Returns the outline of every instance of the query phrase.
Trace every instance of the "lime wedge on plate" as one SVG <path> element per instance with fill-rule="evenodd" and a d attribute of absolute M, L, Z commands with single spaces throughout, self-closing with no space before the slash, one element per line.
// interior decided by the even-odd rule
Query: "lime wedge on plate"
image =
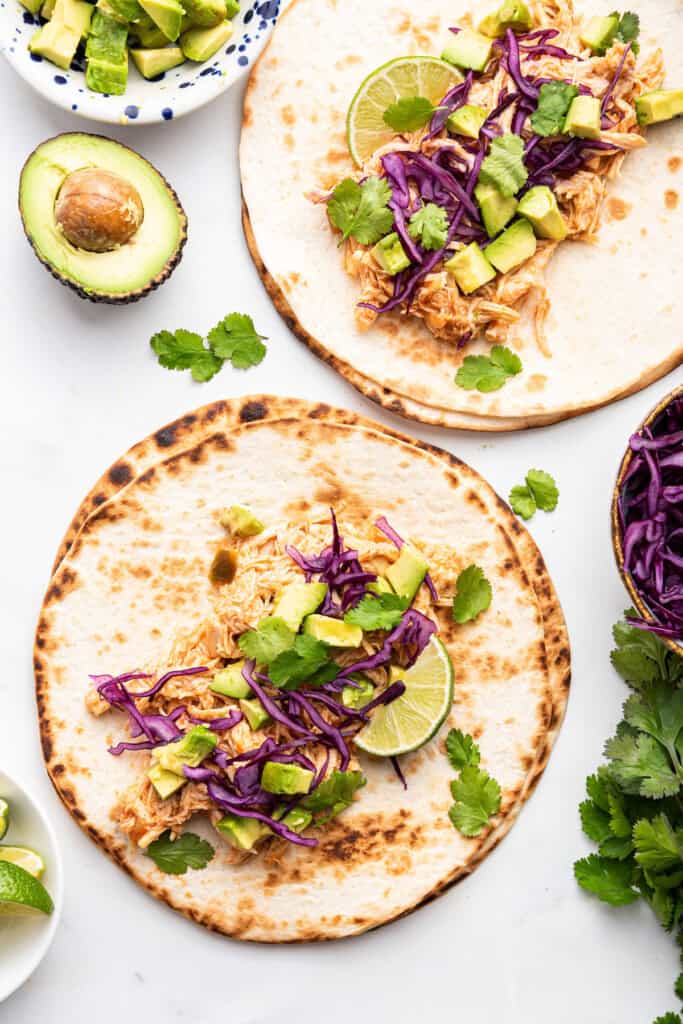
<path fill-rule="evenodd" d="M 450 658 L 442 642 L 433 636 L 413 667 L 396 675 L 407 685 L 404 694 L 388 705 L 379 707 L 373 712 L 372 719 L 354 738 L 355 745 L 366 753 L 386 757 L 400 755 L 417 749 L 433 737 L 445 720 L 451 708 L 453 699 L 453 670 Z"/>
<path fill-rule="evenodd" d="M 10 816 L 9 805 L 4 799 L 0 798 L 0 840 L 5 836 L 9 827 L 9 820 Z"/>
<path fill-rule="evenodd" d="M 22 916 L 40 913 L 51 914 L 54 908 L 53 901 L 42 883 L 17 864 L 0 861 L 0 916 L 10 915 Z"/>
<path fill-rule="evenodd" d="M 0 862 L 5 862 L 15 864 L 22 868 L 35 878 L 40 879 L 44 873 L 45 869 L 45 864 L 41 856 L 30 848 L 11 846 L 0 846 Z"/>
<path fill-rule="evenodd" d="M 360 166 L 381 146 L 391 141 L 396 133 L 384 123 L 384 114 L 388 107 L 400 99 L 417 96 L 426 97 L 436 106 L 450 89 L 463 80 L 457 68 L 435 57 L 425 56 L 411 56 L 395 59 L 372 72 L 362 83 L 351 103 L 347 117 L 347 140 L 350 153 L 356 164 Z"/>

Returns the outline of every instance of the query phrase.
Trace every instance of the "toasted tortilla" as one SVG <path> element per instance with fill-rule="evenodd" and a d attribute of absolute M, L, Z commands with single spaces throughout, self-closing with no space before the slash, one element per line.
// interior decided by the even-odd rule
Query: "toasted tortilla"
<path fill-rule="evenodd" d="M 486 353 L 490 346 L 480 341 L 461 350 L 434 338 L 418 319 L 396 313 L 380 317 L 370 331 L 360 332 L 353 316 L 359 285 L 346 272 L 323 207 L 312 204 L 304 194 L 313 187 L 329 187 L 353 171 L 345 140 L 345 116 L 352 97 L 366 75 L 390 59 L 411 54 L 440 54 L 450 28 L 472 10 L 467 0 L 430 0 L 419 8 L 389 0 L 344 0 L 293 0 L 253 71 L 246 95 L 240 153 L 246 237 L 258 271 L 277 308 L 296 335 L 367 397 L 398 415 L 454 428 L 499 431 L 539 426 L 576 415 L 634 393 L 683 362 L 683 269 L 676 257 L 676 212 L 666 194 L 676 190 L 681 126 L 675 122 L 649 128 L 646 148 L 628 156 L 620 178 L 611 185 L 597 245 L 564 242 L 552 258 L 546 278 L 551 310 L 547 334 L 550 358 L 540 352 L 530 321 L 521 324 L 514 343 L 525 369 L 496 392 L 485 394 L 456 387 L 453 379 L 466 354 Z M 641 0 L 642 50 L 662 46 L 667 70 L 667 86 L 677 87 L 683 79 L 683 28 L 679 0 Z M 596 0 L 581 5 L 585 16 L 605 13 Z"/>
<path fill-rule="evenodd" d="M 280 941 L 333 938 L 372 928 L 417 907 L 469 872 L 506 833 L 543 770 L 565 708 L 569 668 L 568 641 L 560 607 L 534 542 L 480 477 L 452 457 L 349 414 L 297 401 L 262 398 L 215 404 L 160 431 L 123 460 L 131 469 L 147 467 L 86 518 L 50 583 L 36 638 L 36 681 L 43 747 L 50 775 L 65 805 L 93 839 L 153 894 L 204 925 L 247 940 Z M 476 840 L 465 840 L 448 822 L 450 768 L 441 748 L 446 730 L 424 750 L 403 759 L 410 786 L 405 794 L 383 762 L 364 759 L 369 782 L 361 797 L 322 837 L 317 850 L 286 849 L 276 872 L 259 856 L 236 868 L 228 865 L 208 822 L 197 820 L 191 827 L 213 841 L 218 853 L 207 869 L 178 878 L 160 874 L 151 860 L 119 833 L 108 816 L 117 794 L 139 773 L 135 755 L 116 759 L 107 753 L 108 738 L 122 727 L 113 716 L 93 719 L 84 708 L 88 672 L 119 671 L 163 657 L 178 629 L 190 628 L 205 616 L 209 601 L 208 566 L 221 536 L 211 509 L 231 501 L 246 502 L 270 523 L 331 501 L 349 523 L 384 511 L 404 532 L 436 542 L 455 543 L 464 560 L 479 561 L 494 586 L 494 603 L 488 614 L 465 628 L 440 620 L 456 671 L 455 703 L 449 722 L 476 734 L 485 764 L 503 787 L 503 807 L 489 830 Z M 159 450 L 182 442 L 188 445 L 159 460 Z"/>

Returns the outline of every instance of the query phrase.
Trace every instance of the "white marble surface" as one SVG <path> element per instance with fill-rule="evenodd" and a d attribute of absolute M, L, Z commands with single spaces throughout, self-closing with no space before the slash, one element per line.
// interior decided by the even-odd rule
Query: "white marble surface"
<path fill-rule="evenodd" d="M 58 112 L 29 91 L 3 62 L 0 71 L 4 111 L 0 267 L 2 327 L 0 386 L 1 574 L 0 759 L 42 797 L 61 840 L 66 869 L 66 904 L 60 931 L 45 962 L 25 987 L 0 1008 L 0 1021 L 15 1024 L 118 1024 L 122 1021 L 263 1024 L 296 1018 L 297 1024 L 432 1020 L 572 1024 L 643 1024 L 676 1005 L 671 986 L 678 971 L 676 948 L 644 906 L 614 912 L 579 892 L 572 877 L 572 861 L 590 849 L 579 830 L 577 811 L 585 776 L 595 765 L 626 694 L 609 665 L 610 627 L 627 602 L 612 560 L 607 508 L 616 467 L 630 430 L 668 385 L 683 382 L 683 371 L 606 410 L 543 431 L 495 438 L 426 429 L 384 416 L 312 356 L 289 334 L 272 308 L 249 259 L 239 224 L 238 139 L 240 96 L 236 91 L 187 119 L 150 128 L 114 130 L 112 135 L 142 150 L 176 186 L 189 214 L 190 238 L 184 260 L 169 284 L 139 305 L 117 308 L 84 303 L 49 278 L 24 240 L 15 204 L 20 165 L 37 143 L 61 130 L 100 128 Z M 275 947 L 242 945 L 204 932 L 149 897 L 106 860 L 63 811 L 44 774 L 37 733 L 31 670 L 33 629 L 54 553 L 70 516 L 95 478 L 132 443 L 171 418 L 212 399 L 262 391 L 319 399 L 356 409 L 449 449 L 479 469 L 503 495 L 533 465 L 553 471 L 563 492 L 559 508 L 551 517 L 539 513 L 531 525 L 560 590 L 573 640 L 574 684 L 566 723 L 545 777 L 510 835 L 474 876 L 428 907 L 371 935 L 334 944 Z M 233 308 L 250 313 L 270 340 L 266 362 L 245 374 L 227 369 L 203 386 L 157 367 L 149 348 L 149 336 L 160 328 L 205 330 Z"/>

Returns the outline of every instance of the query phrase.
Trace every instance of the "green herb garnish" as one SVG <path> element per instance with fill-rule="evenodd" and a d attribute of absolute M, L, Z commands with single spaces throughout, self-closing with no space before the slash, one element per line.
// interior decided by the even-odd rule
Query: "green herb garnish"
<path fill-rule="evenodd" d="M 160 870 L 168 874 L 181 875 L 186 873 L 188 867 L 198 870 L 204 869 L 214 856 L 215 851 L 212 845 L 192 832 L 184 833 L 175 840 L 172 840 L 170 831 L 166 831 L 156 840 L 151 843 L 146 851 L 146 855 L 152 859 Z"/>
<path fill-rule="evenodd" d="M 522 369 L 522 364 L 520 358 L 508 348 L 504 346 L 496 345 L 491 348 L 489 355 L 470 355 L 466 356 L 456 375 L 455 381 L 457 385 L 467 390 L 477 390 L 483 393 L 489 393 L 500 389 L 509 378 L 520 373 Z"/>
<path fill-rule="evenodd" d="M 500 810 L 501 792 L 498 783 L 484 770 L 479 767 L 480 752 L 478 747 L 471 736 L 457 729 L 450 729 L 446 739 L 446 753 L 453 768 L 461 774 L 451 784 L 451 792 L 455 801 L 449 810 L 449 817 L 455 828 L 468 838 L 478 836 L 488 824 L 491 817 Z"/>
<path fill-rule="evenodd" d="M 398 625 L 409 602 L 395 594 L 387 593 L 375 596 L 368 594 L 364 596 L 358 605 L 345 614 L 344 621 L 349 624 L 359 626 L 366 631 L 381 629 L 388 630 Z"/>
<path fill-rule="evenodd" d="M 319 673 L 330 661 L 329 647 L 313 637 L 305 635 L 296 635 L 291 649 L 281 652 L 270 664 L 268 672 L 270 679 L 275 686 L 286 688 L 293 688 L 315 676 L 315 684 L 320 685 L 336 677 L 339 668 L 334 663 L 330 663 L 330 667 L 325 674 L 326 678 L 321 678 Z"/>
<path fill-rule="evenodd" d="M 394 216 L 387 204 L 392 199 L 392 190 L 385 178 L 369 177 L 361 186 L 351 178 L 344 179 L 335 189 L 327 204 L 329 217 L 333 225 L 342 232 L 342 242 L 351 236 L 362 245 L 372 245 L 377 242 L 393 228 Z"/>
<path fill-rule="evenodd" d="M 330 776 L 324 781 L 308 796 L 301 801 L 300 806 L 314 813 L 327 812 L 323 816 L 316 818 L 315 825 L 322 825 L 351 805 L 355 792 L 366 784 L 366 777 L 359 771 L 350 771 L 342 772 L 335 769 Z"/>
<path fill-rule="evenodd" d="M 620 16 L 619 24 L 616 30 L 615 37 L 626 44 L 630 42 L 632 45 L 632 51 L 634 55 L 638 55 L 640 48 L 638 41 L 640 26 L 640 20 L 638 14 L 631 12 L 626 12 Z"/>
<path fill-rule="evenodd" d="M 427 203 L 410 218 L 408 229 L 410 236 L 416 241 L 420 242 L 424 249 L 430 251 L 435 251 L 444 247 L 447 240 L 449 224 L 447 213 L 444 209 L 433 203 Z"/>
<path fill-rule="evenodd" d="M 199 334 L 181 329 L 174 332 L 164 330 L 154 335 L 150 342 L 161 366 L 174 370 L 191 370 L 193 379 L 198 382 L 208 381 L 221 369 L 225 361 L 230 361 L 235 368 L 244 369 L 256 365 L 262 361 L 266 353 L 263 337 L 257 334 L 251 317 L 242 314 L 234 313 L 225 317 L 208 335 L 208 348 Z"/>
<path fill-rule="evenodd" d="M 525 484 L 513 487 L 509 496 L 510 505 L 514 512 L 526 520 L 531 519 L 537 509 L 547 512 L 553 511 L 557 506 L 559 498 L 559 491 L 553 478 L 546 471 L 532 469 L 527 474 Z"/>
<path fill-rule="evenodd" d="M 535 133 L 545 137 L 560 134 L 563 129 L 566 116 L 573 99 L 578 95 L 578 87 L 561 81 L 553 81 L 545 83 L 541 86 L 537 108 L 531 116 L 531 126 Z"/>
<path fill-rule="evenodd" d="M 460 771 L 466 766 L 478 767 L 480 760 L 480 749 L 471 736 L 457 729 L 450 729 L 446 739 L 446 752 L 451 765 L 456 771 Z"/>
<path fill-rule="evenodd" d="M 262 361 L 266 353 L 266 348 L 263 342 L 263 337 L 256 332 L 252 318 L 242 314 L 234 313 L 227 316 L 209 332 L 208 341 L 211 349 L 215 356 L 223 360 L 229 360 L 236 369 L 245 369 L 258 364 Z"/>
<path fill-rule="evenodd" d="M 507 198 L 514 196 L 526 183 L 528 176 L 523 157 L 524 151 L 524 140 L 516 134 L 509 133 L 491 140 L 489 152 L 482 164 L 478 181 L 495 186 L 502 195 Z"/>
<path fill-rule="evenodd" d="M 399 133 L 414 132 L 426 126 L 431 120 L 437 109 L 428 98 L 420 96 L 405 97 L 390 105 L 384 112 L 383 118 L 388 127 Z"/>
<path fill-rule="evenodd" d="M 456 593 L 453 600 L 453 618 L 457 623 L 462 624 L 475 620 L 481 613 L 489 608 L 492 598 L 492 590 L 490 582 L 485 577 L 482 569 L 476 565 L 471 565 L 459 574 L 456 585 Z"/>

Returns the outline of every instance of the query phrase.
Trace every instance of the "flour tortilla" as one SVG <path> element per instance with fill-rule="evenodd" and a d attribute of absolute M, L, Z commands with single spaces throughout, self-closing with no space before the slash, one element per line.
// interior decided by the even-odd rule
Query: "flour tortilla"
<path fill-rule="evenodd" d="M 463 0 L 428 0 L 422 5 L 398 3 L 394 0 L 293 0 L 252 73 L 246 96 L 240 153 L 246 234 L 257 268 L 278 309 L 297 336 L 366 396 L 393 412 L 428 423 L 474 430 L 507 430 L 539 426 L 584 412 L 638 391 L 683 362 L 683 268 L 677 254 L 676 212 L 666 209 L 665 192 L 681 185 L 667 161 L 681 151 L 680 124 L 674 122 L 649 129 L 647 149 L 629 155 L 611 193 L 624 201 L 628 217 L 603 224 L 597 245 L 569 242 L 558 249 L 546 274 L 552 311 L 548 324 L 549 359 L 540 352 L 528 323 L 517 333 L 524 371 L 492 395 L 465 391 L 454 384 L 454 375 L 466 354 L 489 351 L 481 342 L 459 353 L 449 344 L 436 340 L 418 320 L 394 315 L 382 317 L 369 332 L 359 332 L 353 320 L 359 285 L 345 273 L 324 209 L 309 202 L 303 193 L 314 186 L 332 184 L 353 170 L 346 148 L 344 127 L 347 107 L 362 79 L 376 67 L 396 57 L 417 53 L 441 53 L 451 26 L 472 8 Z M 641 18 L 643 51 L 658 45 L 664 50 L 668 87 L 683 82 L 683 22 L 679 0 L 641 0 L 637 6 Z M 580 6 L 586 16 L 605 13 L 598 0 Z"/>
<path fill-rule="evenodd" d="M 564 622 L 549 580 L 543 590 L 544 613 L 511 539 L 522 544 L 527 535 L 479 476 L 450 457 L 347 414 L 297 401 L 260 399 L 212 407 L 223 426 L 200 443 L 159 463 L 114 495 L 86 520 L 51 583 L 37 632 L 36 676 L 43 745 L 50 774 L 66 806 L 89 834 L 117 861 L 153 893 L 204 925 L 247 940 L 278 941 L 332 938 L 371 928 L 410 910 L 470 871 L 505 834 L 543 769 L 565 706 L 568 677 L 568 649 Z M 341 504 L 348 520 L 384 510 L 404 530 L 433 543 L 450 542 L 484 566 L 496 594 L 491 611 L 472 627 L 446 627 L 443 635 L 456 661 L 456 699 L 452 721 L 479 734 L 484 762 L 504 788 L 503 813 L 479 840 L 465 840 L 447 821 L 449 767 L 436 744 L 405 760 L 410 786 L 405 794 L 383 763 L 365 764 L 370 780 L 359 801 L 324 835 L 317 851 L 288 850 L 278 873 L 270 873 L 260 857 L 236 869 L 225 864 L 220 851 L 207 869 L 181 879 L 160 875 L 150 860 L 118 834 L 107 816 L 116 794 L 136 775 L 135 757 L 115 759 L 106 753 L 107 735 L 119 725 L 89 717 L 83 703 L 88 671 L 116 671 L 163 656 L 175 631 L 199 621 L 208 611 L 207 568 L 219 538 L 209 510 L 228 501 L 247 501 L 266 521 L 278 521 L 304 502 Z M 534 575 L 546 572 L 529 539 L 524 563 Z M 211 838 L 211 827 L 199 821 L 191 827 Z M 209 410 L 199 410 L 196 423 L 205 421 Z"/>

